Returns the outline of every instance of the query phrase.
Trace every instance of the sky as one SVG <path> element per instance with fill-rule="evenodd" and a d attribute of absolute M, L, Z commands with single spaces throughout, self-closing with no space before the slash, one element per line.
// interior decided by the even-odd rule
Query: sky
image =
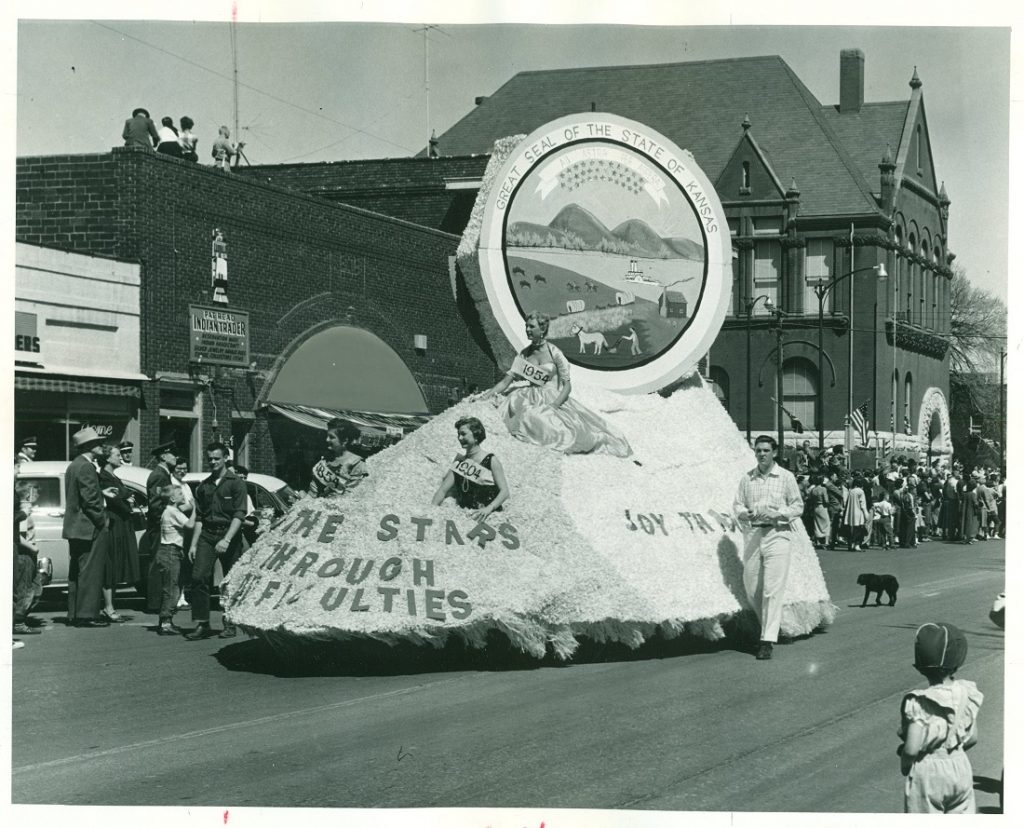
<path fill-rule="evenodd" d="M 973 15 L 981 27 L 914 27 L 790 26 L 740 25 L 636 25 L 666 19 L 665 15 L 633 15 L 600 25 L 468 24 L 481 6 L 453 3 L 446 14 L 402 4 L 334 4 L 332 18 L 351 7 L 383 20 L 387 8 L 407 14 L 402 23 L 325 21 L 322 8 L 311 8 L 305 22 L 276 22 L 284 14 L 297 18 L 303 3 L 237 3 L 238 22 L 232 41 L 231 3 L 175 4 L 175 10 L 188 20 L 138 20 L 138 4 L 88 2 L 72 7 L 43 3 L 26 5 L 16 25 L 16 155 L 104 152 L 119 144 L 122 124 L 136 106 L 147 107 L 154 117 L 190 115 L 195 122 L 203 162 L 220 123 L 235 128 L 234 68 L 237 62 L 238 131 L 250 163 L 310 162 L 414 155 L 424 147 L 432 129 L 441 134 L 473 108 L 475 96 L 491 94 L 518 72 L 561 67 L 673 62 L 772 54 L 781 55 L 822 104 L 838 102 L 839 50 L 855 46 L 865 51 L 866 101 L 908 100 L 915 66 L 921 79 L 937 174 L 952 200 L 949 247 L 977 285 L 1007 300 L 1010 20 Z"/>

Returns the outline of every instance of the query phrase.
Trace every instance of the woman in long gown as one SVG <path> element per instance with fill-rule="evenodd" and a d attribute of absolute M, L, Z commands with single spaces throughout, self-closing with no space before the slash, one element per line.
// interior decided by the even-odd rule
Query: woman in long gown
<path fill-rule="evenodd" d="M 505 396 L 500 403 L 504 420 L 511 434 L 518 439 L 566 453 L 606 453 L 626 458 L 633 453 L 624 435 L 601 417 L 572 398 L 568 361 L 560 349 L 546 341 L 550 321 L 544 314 L 532 313 L 526 317 L 526 331 L 531 343 L 519 353 L 505 377 L 479 397 L 485 399 Z"/>
<path fill-rule="evenodd" d="M 109 445 L 104 466 L 99 473 L 99 483 L 104 495 L 109 524 L 110 550 L 107 558 L 102 592 L 105 606 L 100 614 L 107 620 L 113 622 L 121 622 L 125 620 L 117 611 L 113 604 L 114 591 L 121 584 L 136 585 L 140 580 L 140 571 L 137 541 L 131 522 L 132 509 L 131 492 L 115 474 L 115 470 L 122 465 L 122 458 L 118 447 Z"/>

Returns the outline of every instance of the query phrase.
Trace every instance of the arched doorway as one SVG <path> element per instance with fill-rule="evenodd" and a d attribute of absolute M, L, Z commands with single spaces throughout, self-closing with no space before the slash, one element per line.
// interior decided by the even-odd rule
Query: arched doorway
<path fill-rule="evenodd" d="M 325 450 L 325 433 L 328 422 L 337 417 L 357 425 L 362 434 L 359 452 L 369 455 L 394 442 L 429 419 L 428 407 L 421 388 L 403 359 L 385 342 L 370 331 L 350 325 L 333 325 L 298 337 L 280 357 L 260 396 L 261 409 L 266 416 L 276 456 L 277 475 L 295 487 L 304 488 L 308 485 L 310 469 Z"/>
<path fill-rule="evenodd" d="M 925 391 L 921 404 L 918 421 L 917 435 L 929 459 L 940 456 L 951 456 L 953 448 L 950 429 L 949 412 L 944 394 L 939 388 L 931 387 Z"/>

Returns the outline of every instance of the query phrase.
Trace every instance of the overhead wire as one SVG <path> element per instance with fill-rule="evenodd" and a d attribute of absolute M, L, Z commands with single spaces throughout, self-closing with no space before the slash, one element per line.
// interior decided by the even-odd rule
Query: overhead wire
<path fill-rule="evenodd" d="M 379 140 L 413 154 L 418 151 L 385 137 L 336 119 L 317 111 L 312 110 L 247 83 L 239 81 L 238 85 L 270 99 L 312 116 L 344 127 L 351 130 L 355 133 Z M 233 78 L 209 67 L 203 65 L 183 56 L 93 19 L 90 23 L 108 30 L 122 37 L 132 40 L 227 81 L 234 82 Z"/>

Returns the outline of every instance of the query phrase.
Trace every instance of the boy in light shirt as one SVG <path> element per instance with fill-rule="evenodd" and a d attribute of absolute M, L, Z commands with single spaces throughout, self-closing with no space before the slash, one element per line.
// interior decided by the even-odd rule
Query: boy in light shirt
<path fill-rule="evenodd" d="M 150 574 L 149 604 L 151 610 L 156 609 L 159 613 L 159 626 L 157 630 L 158 635 L 177 635 L 181 632 L 171 623 L 180 594 L 179 575 L 183 554 L 184 534 L 195 527 L 195 511 L 190 515 L 183 514 L 181 507 L 185 504 L 181 486 L 167 485 L 161 488 L 161 494 L 169 500 L 161 516 L 160 527 L 160 543 L 155 554 Z M 155 588 L 159 585 L 159 593 Z"/>
<path fill-rule="evenodd" d="M 885 495 L 874 503 L 872 508 L 873 516 L 874 537 L 871 543 L 885 549 L 891 549 L 894 542 L 893 520 L 894 506 L 889 500 L 889 496 Z"/>

